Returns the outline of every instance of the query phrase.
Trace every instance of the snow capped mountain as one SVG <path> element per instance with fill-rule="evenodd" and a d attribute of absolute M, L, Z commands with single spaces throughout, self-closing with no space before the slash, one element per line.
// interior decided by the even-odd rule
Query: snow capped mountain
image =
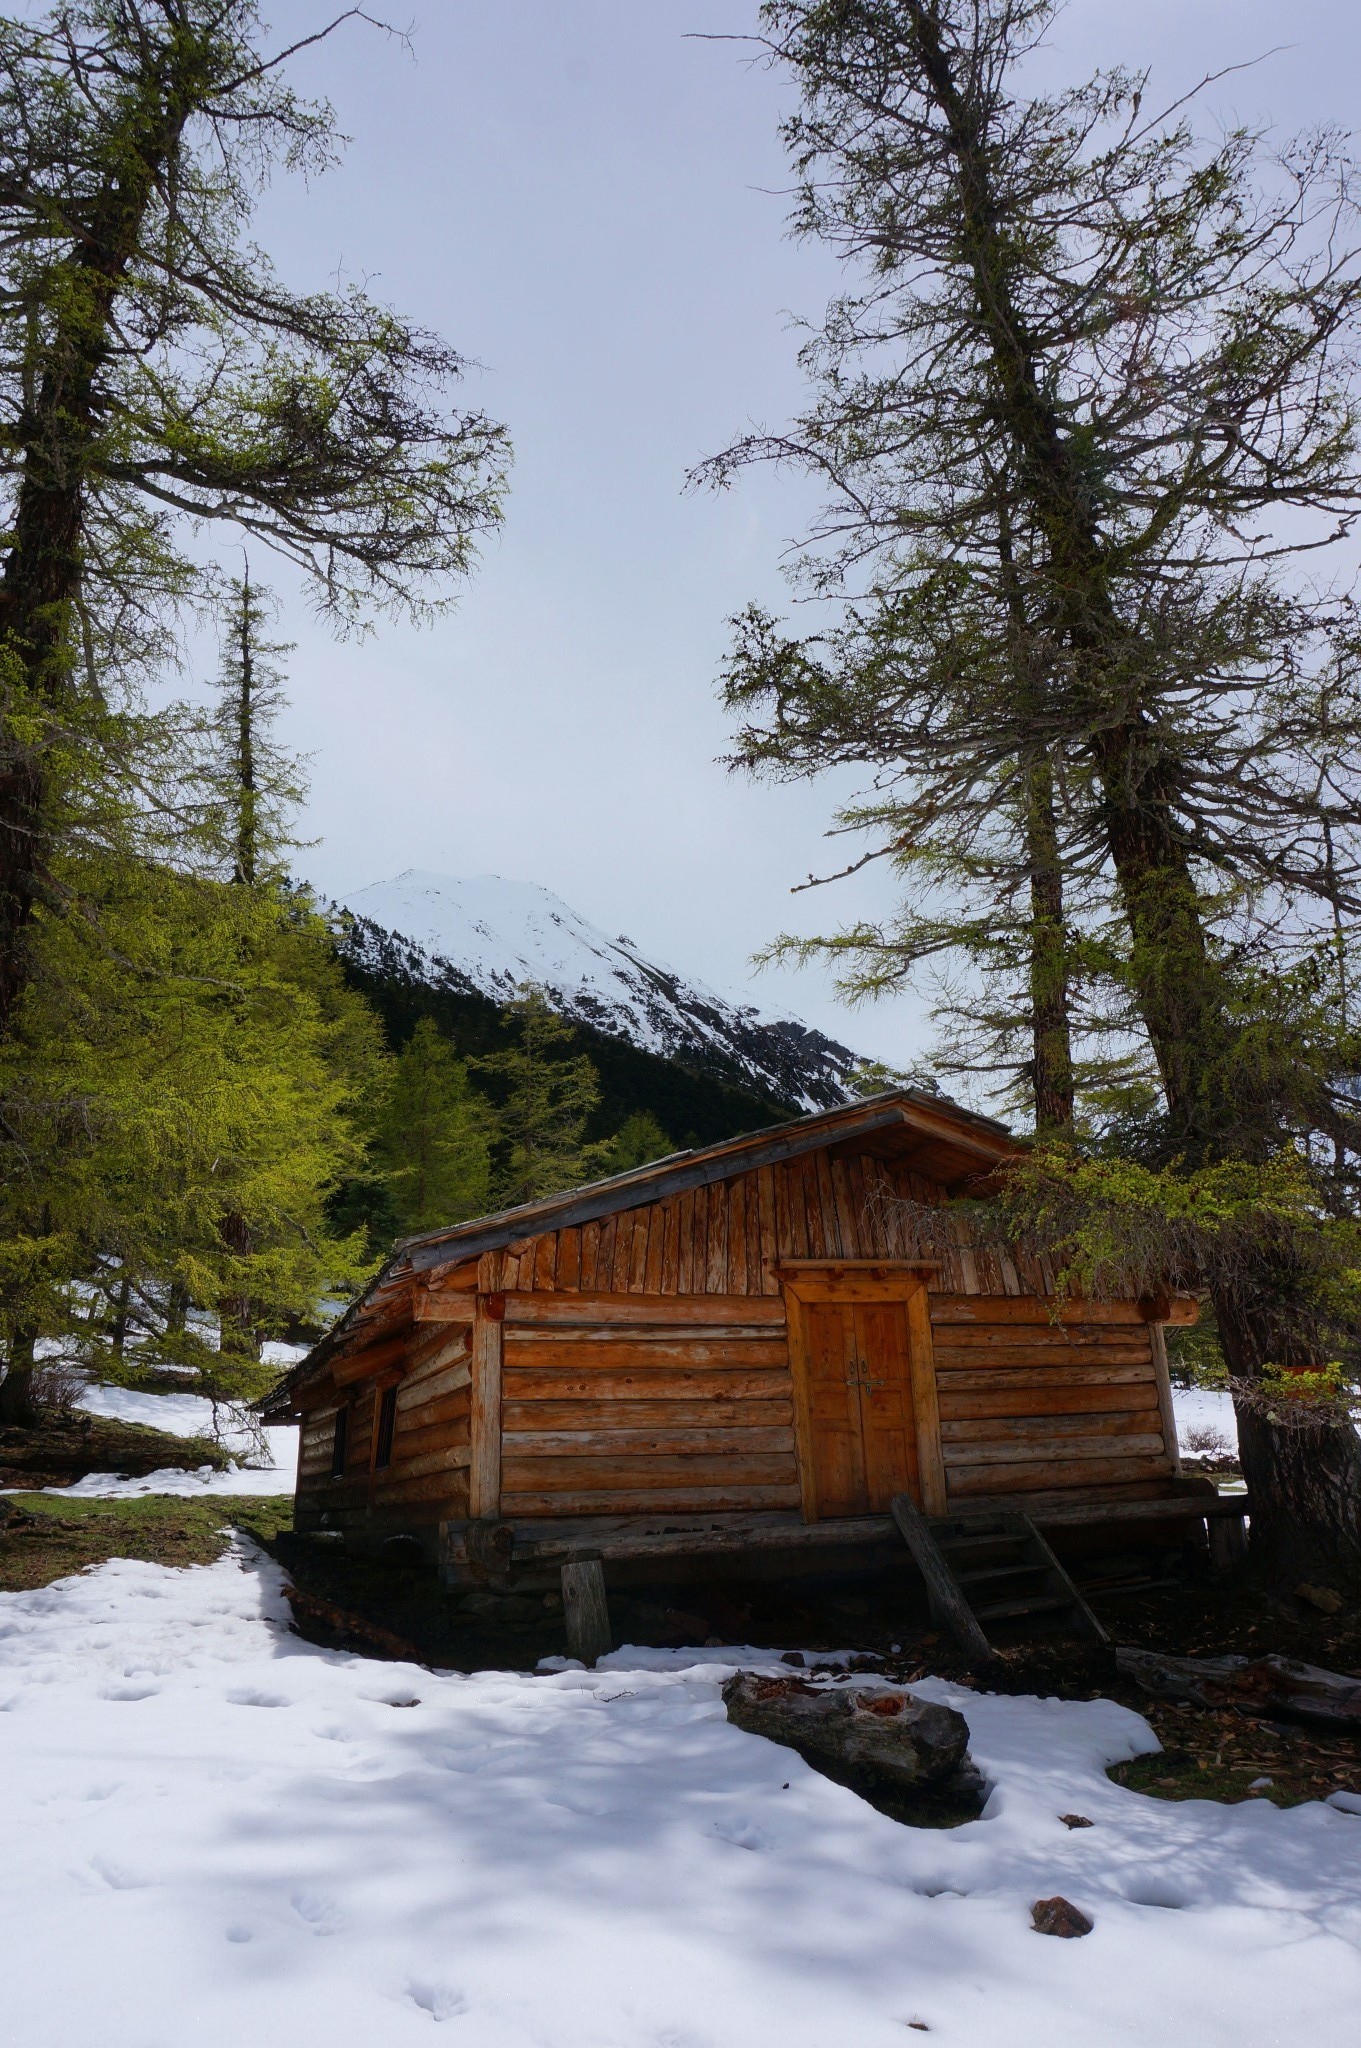
<path fill-rule="evenodd" d="M 360 960 L 390 953 L 393 938 L 400 943 L 403 967 L 414 979 L 435 985 L 450 979 L 500 1002 L 510 1001 L 527 982 L 541 988 L 560 1013 L 669 1059 L 701 1067 L 786 1102 L 812 1109 L 847 1100 L 849 1075 L 859 1060 L 849 1049 L 798 1022 L 764 1020 L 754 1007 L 739 1005 L 647 958 L 630 938 L 608 936 L 547 889 L 494 876 L 458 878 L 411 870 L 352 892 L 343 905 L 357 921 L 348 943 Z"/>

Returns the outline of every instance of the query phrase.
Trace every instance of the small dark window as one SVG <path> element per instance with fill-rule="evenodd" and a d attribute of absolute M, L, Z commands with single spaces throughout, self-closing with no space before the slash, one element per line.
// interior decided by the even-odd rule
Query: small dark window
<path fill-rule="evenodd" d="M 391 1464 L 396 1415 L 397 1389 L 394 1384 L 383 1391 L 377 1420 L 377 1437 L 374 1462 L 377 1469 L 385 1468 Z"/>
<path fill-rule="evenodd" d="M 337 1412 L 335 1418 L 331 1465 L 331 1475 L 333 1479 L 342 1478 L 345 1474 L 347 1458 L 348 1420 L 348 1408 L 342 1407 Z"/>

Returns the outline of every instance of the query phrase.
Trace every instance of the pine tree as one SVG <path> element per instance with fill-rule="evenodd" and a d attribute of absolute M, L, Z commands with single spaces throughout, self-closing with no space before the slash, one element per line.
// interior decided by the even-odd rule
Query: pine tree
<path fill-rule="evenodd" d="M 600 1168 L 602 1175 L 619 1174 L 664 1158 L 677 1149 L 652 1112 L 644 1110 L 631 1113 L 602 1149 Z"/>
<path fill-rule="evenodd" d="M 498 1132 L 492 1197 L 498 1207 L 528 1202 L 563 1191 L 604 1172 L 608 1147 L 585 1140 L 588 1124 L 599 1103 L 599 1084 L 595 1069 L 586 1055 L 568 1056 L 565 1049 L 572 1040 L 572 1026 L 553 1012 L 541 990 L 527 988 L 507 1009 L 506 1023 L 516 1040 L 504 1050 L 476 1061 L 477 1072 L 487 1075 L 495 1085 Z"/>
<path fill-rule="evenodd" d="M 1302 1396 L 1339 1357 L 1354 1377 L 1361 1344 L 1355 1272 L 1361 1140 L 1351 1082 L 1361 1049 L 1338 1001 L 1337 922 L 1361 909 L 1361 696 L 1352 605 L 1308 576 L 1320 542 L 1361 511 L 1361 412 L 1352 380 L 1361 274 L 1350 168 L 1327 134 L 1272 155 L 1242 126 L 1201 144 L 1183 105 L 1150 118 L 1144 77 L 1115 72 L 1049 95 L 1028 92 L 1029 63 L 1055 12 L 1049 0 L 769 0 L 761 12 L 770 50 L 798 79 L 802 103 L 785 128 L 799 183 L 795 225 L 847 259 L 853 280 L 804 354 L 818 395 L 793 429 L 741 441 L 712 470 L 721 480 L 749 460 L 803 461 L 830 490 L 802 570 L 809 595 L 843 604 L 868 587 L 865 631 L 918 689 L 920 612 L 938 564 L 963 587 L 963 617 L 987 626 L 940 670 L 939 728 L 961 740 L 954 776 L 966 845 L 977 806 L 1019 770 L 1045 769 L 1069 960 L 1088 951 L 1147 1046 L 1158 1095 L 1134 1140 L 1150 1177 L 1114 1172 L 1102 1195 L 1086 1168 L 1064 1168 L 1036 1200 L 1050 1217 L 1091 1196 L 1093 1241 L 1109 1242 L 1123 1205 L 1132 1242 L 1162 1205 L 1168 1258 L 1201 1267 L 1234 1379 L 1256 1554 L 1285 1573 L 1321 1558 L 1361 1573 L 1361 1445 L 1345 1416 Z M 1034 875 L 1042 864 L 1025 801 L 995 811 L 1013 872 Z M 950 795 L 939 753 L 926 755 L 920 783 L 899 756 L 914 801 Z M 983 928 L 989 887 L 956 866 L 950 878 Z M 1280 1375 L 1296 1379 L 1302 1399 L 1283 1417 Z M 1031 633 L 1044 636 L 1039 661 L 1018 660 Z M 1189 1229 L 1198 1202 L 1215 1228 Z"/>
<path fill-rule="evenodd" d="M 490 1205 L 490 1139 L 495 1124 L 489 1106 L 470 1084 L 468 1068 L 431 1018 L 419 1019 L 408 1042 L 392 1062 L 388 1086 L 376 1124 L 373 1158 L 384 1182 L 398 1231 L 414 1235 L 484 1213 Z"/>
<path fill-rule="evenodd" d="M 419 611 L 448 603 L 470 566 L 477 538 L 497 525 L 507 452 L 502 429 L 448 401 L 463 366 L 454 352 L 353 287 L 303 294 L 286 289 L 249 232 L 256 197 L 277 167 L 317 174 L 335 158 L 338 140 L 330 107 L 304 102 L 280 76 L 294 52 L 267 50 L 255 0 L 67 0 L 43 14 L 0 19 L 0 392 L 7 426 L 0 449 L 0 1037 L 8 1030 L 33 969 L 33 918 L 55 906 L 73 771 L 70 741 L 174 640 L 179 611 L 203 593 L 204 573 L 187 537 L 190 525 L 233 526 L 296 565 L 329 615 L 345 626 L 375 606 Z M 305 41 L 314 43 L 359 13 L 352 8 Z"/>

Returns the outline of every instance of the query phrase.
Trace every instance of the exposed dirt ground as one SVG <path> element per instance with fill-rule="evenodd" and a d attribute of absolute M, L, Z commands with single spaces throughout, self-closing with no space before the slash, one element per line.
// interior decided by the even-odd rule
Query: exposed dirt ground
<path fill-rule="evenodd" d="M 206 1464 L 221 1469 L 229 1463 L 228 1454 L 209 1438 L 179 1436 L 144 1426 L 79 1412 L 67 1415 L 46 1412 L 34 1428 L 0 1430 L 0 1487 L 38 1488 L 66 1484 L 93 1471 L 135 1476 L 166 1468 L 193 1470 Z"/>

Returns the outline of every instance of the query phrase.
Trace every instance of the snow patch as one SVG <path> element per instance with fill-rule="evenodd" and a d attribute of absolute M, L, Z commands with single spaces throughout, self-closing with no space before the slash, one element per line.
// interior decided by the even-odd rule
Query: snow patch
<path fill-rule="evenodd" d="M 416 979 L 436 984 L 444 973 L 504 1004 L 529 983 L 542 988 L 558 1011 L 662 1056 L 717 1064 L 729 1077 L 810 1109 L 835 1106 L 848 1099 L 848 1077 L 858 1062 L 853 1052 L 795 1020 L 771 1020 L 648 958 L 628 937 L 610 937 L 546 888 L 489 875 L 465 879 L 413 870 L 352 892 L 342 905 L 384 938 L 404 941 L 417 952 L 402 964 Z M 367 963 L 369 938 L 362 927 L 352 942 Z"/>
<path fill-rule="evenodd" d="M 0 1596 L 0 1698 L 8 1701 L 0 1831 L 19 1850 L 0 1863 L 7 2033 L 17 2041 L 122 2048 L 225 2048 L 325 2041 L 329 2048 L 401 2048 L 437 2024 L 470 2048 L 894 2048 L 913 2021 L 960 2048 L 1137 2048 L 1154 2041 L 1218 2048 L 1351 2048 L 1361 1993 L 1361 1871 L 1356 1818 L 1323 1805 L 1163 1803 L 1110 1783 L 1107 1764 L 1157 1747 L 1144 1719 L 1115 1703 L 998 1698 L 936 1680 L 916 1689 L 961 1710 L 992 1792 L 983 1818 L 952 1830 L 905 1828 L 725 1717 L 720 1683 L 736 1663 L 780 1664 L 769 1649 L 615 1653 L 604 1671 L 441 1673 L 314 1648 L 290 1632 L 278 1569 L 243 1544 L 216 1566 L 178 1570 L 121 1560 L 40 1591 Z M 1060 1893 L 1091 1916 L 1096 1931 L 1082 1942 L 1044 1940 L 1030 1929 L 1031 1903 Z M 1058 1816 L 1074 1810 L 1094 1825 L 1070 1832 Z"/>

